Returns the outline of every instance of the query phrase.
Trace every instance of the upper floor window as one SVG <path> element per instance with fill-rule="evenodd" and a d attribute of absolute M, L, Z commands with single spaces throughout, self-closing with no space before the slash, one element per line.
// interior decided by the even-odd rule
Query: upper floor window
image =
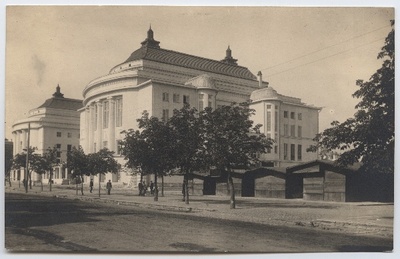
<path fill-rule="evenodd" d="M 72 145 L 68 144 L 70 145 L 67 145 L 67 151 L 71 151 L 72 149 Z"/>
<path fill-rule="evenodd" d="M 298 160 L 302 160 L 302 145 L 298 145 Z"/>
<path fill-rule="evenodd" d="M 204 109 L 204 104 L 202 100 L 200 100 L 199 103 L 199 111 L 200 111 Z"/>
<path fill-rule="evenodd" d="M 190 100 L 189 95 L 183 95 L 183 103 L 185 104 L 189 104 Z"/>
<path fill-rule="evenodd" d="M 178 94 L 173 94 L 173 102 L 175 103 L 179 103 L 180 95 Z"/>
<path fill-rule="evenodd" d="M 68 138 L 71 138 L 72 137 L 72 133 L 68 132 L 67 135 Z"/>
<path fill-rule="evenodd" d="M 61 137 L 62 136 L 61 132 L 57 132 L 56 135 L 57 137 Z"/>
<path fill-rule="evenodd" d="M 295 144 L 291 144 L 290 156 L 290 160 L 294 161 L 295 159 Z"/>
<path fill-rule="evenodd" d="M 291 125 L 290 128 L 290 135 L 291 137 L 295 137 L 295 125 Z"/>
<path fill-rule="evenodd" d="M 162 100 L 165 102 L 169 102 L 169 93 L 164 92 L 162 95 Z"/>
<path fill-rule="evenodd" d="M 288 111 L 284 111 L 284 118 L 288 118 Z"/>
<path fill-rule="evenodd" d="M 298 137 L 301 138 L 302 136 L 302 126 L 298 126 Z"/>
<path fill-rule="evenodd" d="M 284 160 L 287 160 L 288 158 L 288 144 L 286 143 L 284 143 L 284 151 L 283 156 L 284 154 Z"/>
<path fill-rule="evenodd" d="M 169 118 L 169 110 L 167 109 L 163 109 L 162 121 L 166 122 Z"/>
<path fill-rule="evenodd" d="M 295 112 L 291 112 L 290 115 L 291 119 L 295 119 Z"/>
<path fill-rule="evenodd" d="M 115 109 L 116 113 L 116 127 L 121 127 L 122 125 L 122 112 L 123 108 L 122 103 L 122 97 L 115 99 L 116 111 Z"/>
<path fill-rule="evenodd" d="M 109 120 L 109 102 L 107 101 L 105 101 L 103 105 L 103 129 L 108 128 Z"/>
<path fill-rule="evenodd" d="M 266 124 L 267 128 L 267 131 L 271 131 L 271 122 L 272 124 L 271 119 L 271 111 L 267 111 L 267 126 Z"/>
<path fill-rule="evenodd" d="M 302 113 L 298 113 L 298 120 L 302 120 Z"/>
<path fill-rule="evenodd" d="M 117 146 L 116 153 L 118 155 L 122 155 L 122 148 L 123 150 L 122 142 L 123 144 L 122 140 L 117 140 L 116 143 L 116 148 Z"/>

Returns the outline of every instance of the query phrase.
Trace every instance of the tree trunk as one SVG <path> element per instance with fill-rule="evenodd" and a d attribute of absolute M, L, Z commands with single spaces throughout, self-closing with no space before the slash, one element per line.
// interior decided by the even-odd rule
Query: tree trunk
<path fill-rule="evenodd" d="M 100 198 L 101 195 L 101 173 L 99 173 L 99 191 L 98 192 Z"/>
<path fill-rule="evenodd" d="M 185 200 L 185 204 L 189 204 L 189 193 L 188 182 L 189 184 L 188 177 L 188 173 L 190 172 L 186 171 L 184 177 L 184 184 Z"/>
<path fill-rule="evenodd" d="M 83 175 L 81 175 L 81 195 L 84 195 L 83 188 L 83 182 L 84 178 L 83 180 Z"/>
<path fill-rule="evenodd" d="M 43 193 L 43 180 L 41 176 L 41 190 Z"/>
<path fill-rule="evenodd" d="M 50 193 L 52 191 L 52 187 L 53 177 L 53 171 L 51 168 L 50 173 L 50 177 L 49 181 L 50 187 L 49 185 L 50 189 Z"/>
<path fill-rule="evenodd" d="M 156 172 L 154 176 L 154 180 L 155 192 L 154 201 L 158 201 L 158 189 L 157 178 L 157 174 Z"/>
<path fill-rule="evenodd" d="M 8 176 L 9 178 L 9 187 L 13 187 L 11 185 L 11 171 Z"/>
<path fill-rule="evenodd" d="M 233 181 L 230 170 L 228 173 L 228 179 L 230 195 L 230 209 L 235 209 L 235 194 Z"/>
<path fill-rule="evenodd" d="M 32 189 L 32 184 L 31 173 L 33 172 L 30 172 L 29 175 L 29 188 Z"/>
<path fill-rule="evenodd" d="M 164 175 L 162 175 L 162 183 L 161 196 L 164 197 Z"/>

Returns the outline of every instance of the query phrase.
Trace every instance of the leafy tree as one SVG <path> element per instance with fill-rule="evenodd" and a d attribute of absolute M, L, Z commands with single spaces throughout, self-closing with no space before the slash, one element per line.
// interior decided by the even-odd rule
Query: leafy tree
<path fill-rule="evenodd" d="M 91 175 L 97 175 L 98 173 L 99 179 L 99 195 L 100 197 L 100 192 L 101 176 L 104 175 L 109 172 L 115 174 L 119 172 L 120 167 L 119 163 L 115 160 L 113 156 L 114 152 L 110 151 L 106 148 L 104 148 L 95 153 L 92 153 L 88 155 L 89 161 L 89 165 L 91 173 Z"/>
<path fill-rule="evenodd" d="M 149 117 L 149 114 L 145 111 L 140 119 L 137 119 L 139 130 L 132 130 L 124 131 L 125 135 L 123 143 L 123 153 L 127 161 L 126 166 L 130 168 L 137 168 L 141 170 L 146 174 L 154 174 L 155 195 L 154 200 L 158 202 L 158 188 L 157 177 L 163 175 L 174 167 L 174 152 L 175 152 L 173 143 L 174 141 L 172 131 L 168 124 L 155 117 Z"/>
<path fill-rule="evenodd" d="M 321 147 L 330 150 L 339 150 L 343 152 L 338 159 L 338 163 L 343 166 L 352 164 L 359 161 L 362 162 L 362 170 L 366 172 L 379 172 L 394 173 L 394 115 L 395 117 L 394 102 L 395 89 L 394 80 L 395 63 L 394 42 L 394 29 L 392 29 L 385 40 L 385 44 L 378 55 L 378 59 L 382 59 L 384 64 L 374 73 L 368 81 L 359 80 L 355 83 L 360 87 L 352 96 L 361 100 L 354 108 L 358 109 L 353 118 L 348 119 L 342 123 L 335 121 L 331 123 L 332 127 L 325 130 L 316 136 L 317 145 L 310 147 L 307 151 L 316 151 Z M 392 28 L 394 25 L 394 21 L 392 21 Z"/>
<path fill-rule="evenodd" d="M 23 167 L 26 170 L 27 178 L 24 177 L 24 186 L 27 193 L 28 191 L 28 182 L 29 184 L 30 189 L 32 189 L 32 181 L 31 174 L 33 170 L 34 172 L 34 165 L 36 165 L 38 160 L 40 160 L 40 155 L 34 153 L 36 150 L 36 148 L 30 147 L 28 149 L 28 168 L 26 168 L 26 163 L 27 155 L 26 151 L 23 152 L 15 155 L 13 162 L 12 168 L 17 170 Z"/>
<path fill-rule="evenodd" d="M 262 125 L 253 126 L 253 122 L 249 118 L 255 111 L 249 108 L 248 102 L 237 105 L 233 104 L 229 106 L 223 106 L 214 110 L 208 107 L 204 111 L 200 113 L 200 118 L 202 125 L 202 133 L 204 141 L 199 154 L 201 158 L 199 161 L 203 161 L 202 167 L 208 170 L 214 167 L 221 172 L 226 172 L 230 196 L 230 208 L 235 208 L 235 194 L 232 176 L 232 172 L 234 168 L 243 167 L 247 167 L 252 164 L 259 162 L 258 155 L 261 153 L 265 153 L 267 149 L 271 148 L 272 144 L 271 140 L 266 138 L 265 135 L 256 133 Z"/>
<path fill-rule="evenodd" d="M 173 143 L 175 152 L 175 159 L 176 167 L 179 168 L 184 175 L 184 193 L 185 203 L 189 205 L 188 179 L 188 176 L 191 170 L 195 169 L 199 163 L 197 153 L 198 153 L 203 140 L 201 134 L 198 133 L 201 131 L 201 125 L 197 111 L 195 108 L 191 108 L 187 103 L 185 106 L 179 110 L 174 110 L 174 113 L 170 120 L 170 125 L 172 129 L 175 142 Z"/>
<path fill-rule="evenodd" d="M 57 155 L 58 149 L 54 146 L 51 150 L 50 146 L 32 165 L 34 171 L 42 176 L 43 175 L 48 171 L 50 176 L 49 181 L 50 191 L 52 191 L 52 184 L 53 170 L 55 166 L 59 165 L 58 161 L 57 160 Z M 41 189 L 43 192 L 43 181 L 41 176 Z"/>
<path fill-rule="evenodd" d="M 81 194 L 84 195 L 83 191 L 83 187 L 84 175 L 89 176 L 91 171 L 91 167 L 90 163 L 89 156 L 84 153 L 83 149 L 79 146 L 79 148 L 73 147 L 67 154 L 67 167 L 72 170 L 72 175 L 77 181 L 81 183 Z"/>

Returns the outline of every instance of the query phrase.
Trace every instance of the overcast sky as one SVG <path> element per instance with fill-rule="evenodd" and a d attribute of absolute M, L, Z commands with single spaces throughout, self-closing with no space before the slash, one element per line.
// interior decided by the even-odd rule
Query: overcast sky
<path fill-rule="evenodd" d="M 261 70 L 265 81 L 281 94 L 301 98 L 303 102 L 323 108 L 320 114 L 320 130 L 327 128 L 333 120 L 343 121 L 354 114 L 357 101 L 351 95 L 357 90 L 356 79 L 367 80 L 380 66 L 383 61 L 377 60 L 377 55 L 384 43 L 384 39 L 391 29 L 390 20 L 394 18 L 394 8 L 316 8 L 262 7 L 194 7 L 80 7 L 8 6 L 6 12 L 6 83 L 5 87 L 6 111 L 5 120 L 6 124 L 5 137 L 10 138 L 13 121 L 25 118 L 29 110 L 39 106 L 52 95 L 58 83 L 65 97 L 82 99 L 82 90 L 91 80 L 107 74 L 112 67 L 126 60 L 132 52 L 140 47 L 140 42 L 144 40 L 150 24 L 154 32 L 154 38 L 159 41 L 162 48 L 217 60 L 223 60 L 228 44 L 239 65 L 249 68 L 254 75 Z"/>

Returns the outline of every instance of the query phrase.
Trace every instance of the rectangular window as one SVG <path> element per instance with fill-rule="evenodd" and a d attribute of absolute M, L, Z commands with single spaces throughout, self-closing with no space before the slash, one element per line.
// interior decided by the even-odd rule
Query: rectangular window
<path fill-rule="evenodd" d="M 275 127 L 275 132 L 279 131 L 278 130 L 278 113 L 279 112 L 275 111 L 275 118 L 274 119 L 275 125 L 274 129 Z"/>
<path fill-rule="evenodd" d="M 190 100 L 189 95 L 183 95 L 183 103 L 185 104 L 189 104 Z"/>
<path fill-rule="evenodd" d="M 298 113 L 298 120 L 302 120 L 302 113 Z"/>
<path fill-rule="evenodd" d="M 166 122 L 169 118 L 169 110 L 167 109 L 163 109 L 162 121 Z"/>
<path fill-rule="evenodd" d="M 204 109 L 204 105 L 202 100 L 200 100 L 199 103 L 199 111 L 202 111 Z"/>
<path fill-rule="evenodd" d="M 70 145 L 67 145 L 67 151 L 71 151 L 72 149 L 72 145 L 68 144 Z"/>
<path fill-rule="evenodd" d="M 71 138 L 72 137 L 72 133 L 68 132 L 67 135 L 68 138 Z"/>
<path fill-rule="evenodd" d="M 295 137 L 295 125 L 291 125 L 290 131 L 291 137 Z"/>
<path fill-rule="evenodd" d="M 274 147 L 274 153 L 277 154 L 278 152 L 278 146 L 276 144 Z"/>
<path fill-rule="evenodd" d="M 272 106 L 271 105 L 267 105 L 267 109 L 271 109 Z"/>
<path fill-rule="evenodd" d="M 302 145 L 298 145 L 298 160 L 302 160 Z"/>
<path fill-rule="evenodd" d="M 57 147 L 58 151 L 61 151 L 61 144 L 56 144 L 56 149 Z"/>
<path fill-rule="evenodd" d="M 175 103 L 179 103 L 180 95 L 178 94 L 173 94 L 173 102 Z"/>
<path fill-rule="evenodd" d="M 295 119 L 295 112 L 291 112 L 290 116 L 292 118 L 290 119 Z"/>
<path fill-rule="evenodd" d="M 57 132 L 56 135 L 57 137 L 61 137 L 62 136 L 61 132 Z"/>
<path fill-rule="evenodd" d="M 271 111 L 267 111 L 267 131 L 271 131 Z"/>
<path fill-rule="evenodd" d="M 288 111 L 284 111 L 284 118 L 288 118 Z"/>
<path fill-rule="evenodd" d="M 122 155 L 122 147 L 123 149 L 122 144 L 122 140 L 117 140 L 116 143 L 117 148 L 116 150 L 116 154 L 118 155 Z"/>
<path fill-rule="evenodd" d="M 103 105 L 103 129 L 108 128 L 109 120 L 109 102 L 107 101 L 105 101 Z"/>
<path fill-rule="evenodd" d="M 298 126 L 298 137 L 301 138 L 302 136 L 302 126 Z"/>
<path fill-rule="evenodd" d="M 295 144 L 291 144 L 290 156 L 290 160 L 294 161 L 295 159 Z"/>
<path fill-rule="evenodd" d="M 61 152 L 59 151 L 58 150 L 56 154 L 57 158 L 60 158 L 61 156 Z"/>
<path fill-rule="evenodd" d="M 283 153 L 284 157 L 284 160 L 287 160 L 288 158 L 288 144 L 284 143 L 284 155 Z"/>
<path fill-rule="evenodd" d="M 288 124 L 284 124 L 284 136 L 288 136 L 289 133 Z"/>
<path fill-rule="evenodd" d="M 122 125 L 122 97 L 115 99 L 116 111 L 116 127 L 121 127 Z"/>
<path fill-rule="evenodd" d="M 165 102 L 169 102 L 169 93 L 164 92 L 162 95 L 162 100 Z"/>

